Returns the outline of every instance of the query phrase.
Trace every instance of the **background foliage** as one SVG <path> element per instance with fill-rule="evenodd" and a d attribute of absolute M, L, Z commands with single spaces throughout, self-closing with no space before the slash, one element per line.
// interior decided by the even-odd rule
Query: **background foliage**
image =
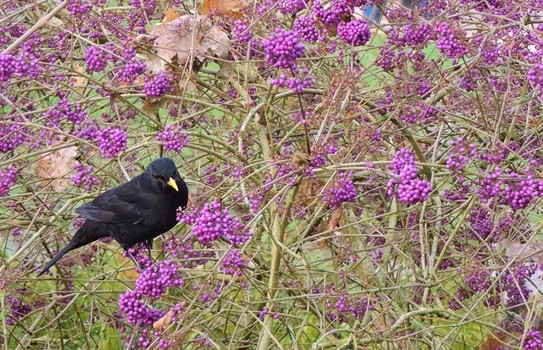
<path fill-rule="evenodd" d="M 3 0 L 0 7 L 0 238 L 1 340 L 5 348 L 235 348 L 516 349 L 543 349 L 539 325 L 541 258 L 539 254 L 543 152 L 542 145 L 543 26 L 540 0 L 437 0 L 403 5 L 382 1 L 348 0 L 272 0 L 249 2 L 214 0 L 201 3 L 153 0 L 68 0 L 61 2 Z M 163 154 L 174 159 L 191 190 L 189 207 L 178 215 L 182 223 L 158 240 L 151 263 L 136 247 L 134 252 L 148 268 L 139 276 L 116 243 L 104 240 L 69 254 L 43 278 L 35 278 L 38 268 L 67 242 L 81 221 L 72 214 L 76 206 L 140 173 L 151 160 Z M 361 14 L 380 10 L 381 22 L 372 24 Z"/>

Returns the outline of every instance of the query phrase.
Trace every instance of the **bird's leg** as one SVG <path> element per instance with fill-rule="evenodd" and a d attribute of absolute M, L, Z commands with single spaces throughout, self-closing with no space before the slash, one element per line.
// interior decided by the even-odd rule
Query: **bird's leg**
<path fill-rule="evenodd" d="M 147 240 L 146 239 L 145 244 L 146 246 L 148 251 L 148 255 L 151 262 L 152 262 L 152 259 L 151 250 L 153 246 L 153 239 L 151 238 Z"/>
<path fill-rule="evenodd" d="M 127 253 L 127 254 L 133 262 L 135 266 L 136 271 L 139 273 L 141 273 L 143 270 L 140 265 L 139 263 L 131 252 L 130 249 L 131 248 L 125 248 L 123 247 Z"/>

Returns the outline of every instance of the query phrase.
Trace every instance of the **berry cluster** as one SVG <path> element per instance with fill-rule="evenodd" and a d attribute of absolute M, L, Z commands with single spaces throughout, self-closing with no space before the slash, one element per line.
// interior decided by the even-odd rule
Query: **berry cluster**
<path fill-rule="evenodd" d="M 91 141 L 96 140 L 100 134 L 100 127 L 95 119 L 86 119 L 80 124 L 76 128 L 73 133 L 78 137 L 84 140 Z"/>
<path fill-rule="evenodd" d="M 216 185 L 221 182 L 221 178 L 218 173 L 217 174 L 218 168 L 214 165 L 210 165 L 205 168 L 204 167 L 203 177 L 204 181 L 209 185 Z"/>
<path fill-rule="evenodd" d="M 91 166 L 84 168 L 83 165 L 77 162 L 73 164 L 73 168 L 77 171 L 76 175 L 72 176 L 71 180 L 76 186 L 81 187 L 90 192 L 94 187 L 98 186 L 100 182 L 97 176 L 92 175 L 93 167 Z"/>
<path fill-rule="evenodd" d="M 364 317 L 367 311 L 374 309 L 370 301 L 371 300 L 364 296 L 349 293 L 343 288 L 333 285 L 329 285 L 324 290 L 319 287 L 314 287 L 311 294 L 322 294 L 324 297 L 324 301 L 326 310 L 326 316 L 331 320 L 341 322 L 348 322 L 351 320 L 359 320 Z"/>
<path fill-rule="evenodd" d="M 92 4 L 89 2 L 85 0 L 72 0 L 67 3 L 66 9 L 75 16 L 81 18 L 81 19 L 89 13 L 89 12 L 92 8 Z"/>
<path fill-rule="evenodd" d="M 408 204 L 413 204 L 424 201 L 428 199 L 430 194 L 433 190 L 431 185 L 428 181 L 424 180 L 416 179 L 412 179 L 404 183 L 400 183 L 398 189 L 398 199 L 402 202 Z"/>
<path fill-rule="evenodd" d="M 263 319 L 269 314 L 269 310 L 265 308 L 263 308 L 259 313 L 259 319 Z"/>
<path fill-rule="evenodd" d="M 153 78 L 146 78 L 144 85 L 144 94 L 149 97 L 160 97 L 167 93 L 171 91 L 171 84 L 172 82 L 165 71 L 156 74 Z"/>
<path fill-rule="evenodd" d="M 18 172 L 12 165 L 8 165 L 7 171 L 1 171 L 0 174 L 0 197 L 6 196 L 12 185 L 16 183 L 18 176 Z"/>
<path fill-rule="evenodd" d="M 213 344 L 212 342 L 206 334 L 200 334 L 195 340 L 195 344 L 199 346 L 200 347 L 211 348 Z"/>
<path fill-rule="evenodd" d="M 323 199 L 329 204 L 331 209 L 335 209 L 340 207 L 343 204 L 341 203 L 352 202 L 356 199 L 357 192 L 353 182 L 353 176 L 352 172 L 340 172 L 338 175 L 338 179 L 334 185 L 329 189 Z"/>
<path fill-rule="evenodd" d="M 253 37 L 252 33 L 250 31 L 249 27 L 245 21 L 240 20 L 236 20 L 233 25 L 232 30 L 233 39 L 238 43 L 248 43 Z"/>
<path fill-rule="evenodd" d="M 474 207 L 471 211 L 466 220 L 470 223 L 469 237 L 479 241 L 486 241 L 488 237 L 492 234 L 494 226 L 494 221 L 491 215 L 488 211 L 481 207 Z"/>
<path fill-rule="evenodd" d="M 180 153 L 184 147 L 188 145 L 189 139 L 188 135 L 183 132 L 183 127 L 179 125 L 167 125 L 162 132 L 158 133 L 156 138 L 163 146 L 166 151 L 172 151 Z"/>
<path fill-rule="evenodd" d="M 506 273 L 502 275 L 498 285 L 498 289 L 505 291 L 507 294 L 507 307 L 514 307 L 524 304 L 526 300 L 529 300 L 532 292 L 528 287 L 530 277 L 536 272 L 537 268 L 536 264 L 516 263 L 506 270 Z"/>
<path fill-rule="evenodd" d="M 414 47 L 420 46 L 426 44 L 431 37 L 432 33 L 431 27 L 428 23 L 424 22 L 419 22 L 413 19 L 406 24 L 402 26 L 395 26 L 390 29 L 387 33 L 387 42 L 388 42 L 399 47 L 409 46 Z"/>
<path fill-rule="evenodd" d="M 307 42 L 312 43 L 317 41 L 319 37 L 319 32 L 316 26 L 316 23 L 314 18 L 310 16 L 300 16 L 302 17 L 297 17 L 295 21 L 294 20 L 293 30 L 298 33 L 303 40 Z"/>
<path fill-rule="evenodd" d="M 457 290 L 455 297 L 449 301 L 449 307 L 455 310 L 462 308 L 461 302 L 470 298 L 477 293 L 484 293 L 484 304 L 488 307 L 496 307 L 502 301 L 501 294 L 507 293 L 507 305 L 510 307 L 517 306 L 529 299 L 532 293 L 527 286 L 527 282 L 536 270 L 535 264 L 529 264 L 519 263 L 509 267 L 503 275 L 496 281 L 494 276 L 501 274 L 501 271 L 487 268 L 482 268 L 470 269 L 465 281 L 467 287 L 462 287 Z M 495 283 L 494 289 L 488 289 Z"/>
<path fill-rule="evenodd" d="M 540 332 L 536 329 L 532 328 L 527 332 L 525 337 L 524 340 L 522 349 L 527 350 L 543 350 L 543 338 Z"/>
<path fill-rule="evenodd" d="M 400 180 L 407 181 L 411 179 L 416 177 L 417 170 L 415 164 L 415 156 L 412 151 L 406 149 L 402 149 L 397 151 L 393 158 L 392 162 L 389 166 L 389 168 L 392 172 L 400 177 Z"/>
<path fill-rule="evenodd" d="M 137 345 L 141 348 L 148 348 L 150 345 L 152 341 L 152 335 L 148 329 L 144 328 L 141 332 L 137 339 Z M 131 336 L 127 336 L 126 338 L 127 340 L 127 345 L 128 343 L 129 345 Z M 132 344 L 132 348 L 135 348 L 134 344 Z"/>
<path fill-rule="evenodd" d="M 0 53 L 0 83 L 4 82 L 8 82 L 10 81 L 12 76 L 16 71 L 16 59 L 13 55 Z"/>
<path fill-rule="evenodd" d="M 305 89 L 310 87 L 313 82 L 313 76 L 309 75 L 309 71 L 306 67 L 302 71 L 303 75 L 301 78 L 296 76 L 288 78 L 286 74 L 282 74 L 277 78 L 272 79 L 272 84 L 280 87 L 284 87 L 300 93 Z"/>
<path fill-rule="evenodd" d="M 483 203 L 487 203 L 491 199 L 499 196 L 501 192 L 501 189 L 504 183 L 504 181 L 500 179 L 502 170 L 501 167 L 495 167 L 492 172 L 487 173 L 483 174 L 483 179 L 479 181 L 478 186 L 475 192 Z"/>
<path fill-rule="evenodd" d="M 485 270 L 478 269 L 477 271 L 473 271 L 465 280 L 467 286 L 471 288 L 472 291 L 477 292 L 482 292 L 486 290 L 491 284 L 491 276 L 493 271 L 489 269 L 483 269 Z"/>
<path fill-rule="evenodd" d="M 511 174 L 512 180 L 508 180 L 505 185 L 503 201 L 514 210 L 526 208 L 533 198 L 541 194 L 542 180 L 535 180 L 532 175 L 529 174 L 525 179 L 519 179 L 520 175 L 514 173 Z"/>
<path fill-rule="evenodd" d="M 305 0 L 280 0 L 278 3 L 278 10 L 283 14 L 290 14 L 294 15 L 301 11 L 305 9 L 307 5 Z"/>
<path fill-rule="evenodd" d="M 228 252 L 221 262 L 221 268 L 224 273 L 229 275 L 233 275 L 242 276 L 243 274 L 243 270 L 246 268 L 247 262 L 243 255 L 240 251 L 236 250 L 232 250 Z"/>
<path fill-rule="evenodd" d="M 435 108 L 431 106 L 427 106 L 424 102 L 419 102 L 411 106 L 412 105 L 408 105 L 404 107 L 400 116 L 400 119 L 408 123 L 413 124 L 419 122 L 427 124 L 431 122 L 436 113 Z M 417 88 L 414 92 L 422 96 L 428 91 L 427 86 L 423 83 L 417 84 Z"/>
<path fill-rule="evenodd" d="M 134 290 L 130 290 L 121 295 L 119 299 L 119 307 L 121 311 L 125 313 L 128 321 L 133 324 L 150 325 L 165 315 L 164 311 L 154 309 L 147 305 L 142 300 L 145 296 L 155 300 L 159 299 L 166 291 L 170 287 L 178 287 L 183 285 L 183 280 L 180 271 L 180 266 L 169 260 L 164 261 L 153 265 L 148 266 L 138 278 L 136 282 Z M 178 311 L 182 310 L 182 306 L 173 309 Z"/>
<path fill-rule="evenodd" d="M 489 46 L 482 49 L 481 52 L 483 58 L 486 63 L 490 65 L 497 64 L 500 58 L 500 51 L 497 47 L 489 45 Z"/>
<path fill-rule="evenodd" d="M 342 294 L 334 305 L 338 312 L 342 314 L 352 313 L 356 319 L 361 319 L 366 312 L 368 308 L 372 309 L 369 304 L 369 300 L 363 297 L 350 298 L 348 294 Z"/>
<path fill-rule="evenodd" d="M 145 269 L 136 281 L 135 290 L 143 295 L 147 296 L 154 300 L 159 299 L 166 291 L 170 287 L 179 287 L 183 285 L 183 279 L 180 270 L 180 266 L 169 260 L 165 260 L 165 261 L 151 265 L 150 267 Z"/>
<path fill-rule="evenodd" d="M 389 180 L 387 185 L 388 189 L 388 195 L 391 196 L 397 191 L 399 201 L 408 204 L 413 204 L 427 200 L 432 191 L 432 187 L 429 181 L 417 179 L 416 176 L 415 156 L 410 150 L 402 149 L 397 152 L 393 158 L 392 163 L 389 167 L 399 178 L 399 180 L 393 178 Z"/>
<path fill-rule="evenodd" d="M 121 152 L 125 150 L 127 146 L 127 135 L 125 131 L 119 128 L 108 127 L 99 131 L 98 139 L 100 151 L 103 158 L 116 158 L 119 154 Z"/>
<path fill-rule="evenodd" d="M 135 246 L 130 248 L 129 248 L 127 252 L 126 250 L 121 253 L 121 255 L 125 257 L 129 257 L 129 252 L 141 268 L 145 269 L 149 268 L 152 264 L 152 261 L 148 254 L 147 247 L 143 244 L 139 244 Z"/>
<path fill-rule="evenodd" d="M 237 246 L 247 241 L 252 236 L 252 232 L 246 231 L 239 219 L 231 216 L 227 209 L 223 209 L 221 203 L 217 201 L 213 201 L 204 204 L 198 213 L 184 212 L 179 220 L 186 224 L 193 224 L 192 234 L 203 246 L 210 247 L 212 242 L 223 237 L 229 240 L 232 245 Z"/>
<path fill-rule="evenodd" d="M 444 22 L 440 22 L 435 25 L 435 31 L 438 35 L 438 39 L 436 44 L 439 51 L 445 54 L 449 58 L 453 59 L 454 58 L 458 59 L 467 54 L 468 53 L 468 49 L 465 44 L 462 40 L 464 38 L 458 38 L 455 32 L 448 23 Z M 465 33 L 458 28 L 457 31 L 461 31 L 463 35 L 461 36 L 465 36 Z"/>
<path fill-rule="evenodd" d="M 11 124 L 5 121 L 11 118 L 5 116 L 4 123 L 0 125 L 0 153 L 6 153 L 14 150 L 28 140 L 27 132 L 24 127 L 16 124 Z"/>
<path fill-rule="evenodd" d="M 6 319 L 6 323 L 11 326 L 15 325 L 19 320 L 23 318 L 27 315 L 34 310 L 32 306 L 24 302 L 24 300 L 19 297 L 10 294 L 5 295 L 5 300 L 6 304 L 9 308 L 8 312 L 9 316 Z"/>
<path fill-rule="evenodd" d="M 530 68 L 527 74 L 527 78 L 530 83 L 533 87 L 538 89 L 541 92 L 543 92 L 543 64 L 535 64 L 534 66 Z M 1 70 L 0 72 L 0 78 L 1 76 Z"/>
<path fill-rule="evenodd" d="M 356 19 L 346 23 L 344 22 L 339 23 L 337 30 L 338 37 L 347 43 L 354 46 L 360 46 L 364 45 L 370 40 L 371 34 L 367 21 L 363 19 Z"/>
<path fill-rule="evenodd" d="M 464 139 L 460 137 L 450 142 L 451 146 L 451 152 L 447 160 L 446 165 L 448 169 L 452 172 L 459 173 L 463 170 L 464 166 L 470 159 L 474 159 L 477 155 L 477 147 L 473 144 L 469 144 L 467 147 L 464 143 Z"/>
<path fill-rule="evenodd" d="M 488 152 L 483 153 L 480 155 L 481 159 L 486 161 L 490 163 L 494 163 L 498 164 L 504 160 L 509 156 L 510 152 L 510 151 L 507 146 L 500 142 L 496 142 L 496 143 L 491 151 L 490 149 Z"/>
<path fill-rule="evenodd" d="M 146 65 L 144 62 L 137 61 L 135 58 L 131 58 L 123 67 L 117 70 L 118 78 L 121 82 L 128 83 L 132 83 L 145 71 Z"/>
<path fill-rule="evenodd" d="M 126 316 L 128 322 L 134 325 L 138 324 L 143 325 L 151 325 L 166 314 L 164 311 L 154 309 L 142 302 L 143 296 L 141 293 L 135 290 L 133 291 L 130 290 L 120 295 L 118 304 L 119 308 Z"/>
<path fill-rule="evenodd" d="M 71 104 L 67 98 L 62 98 L 57 104 L 47 111 L 44 115 L 48 122 L 49 122 L 56 126 L 60 126 L 61 122 L 65 120 L 69 121 L 77 125 L 81 124 L 87 117 L 88 114 L 86 110 L 83 109 L 80 103 Z"/>
<path fill-rule="evenodd" d="M 287 31 L 279 28 L 270 35 L 269 39 L 261 41 L 265 51 L 267 62 L 276 68 L 290 69 L 295 67 L 295 60 L 303 55 L 305 51 L 304 45 L 299 40 L 299 34 L 295 31 Z"/>
<path fill-rule="evenodd" d="M 249 209 L 252 214 L 256 214 L 260 210 L 261 204 L 262 203 L 264 199 L 264 195 L 260 192 L 252 192 L 247 194 L 247 198 L 249 201 Z"/>
<path fill-rule="evenodd" d="M 299 39 L 300 34 L 295 30 L 286 31 L 279 27 L 276 31 L 271 34 L 268 40 L 263 40 L 262 43 L 266 56 L 266 61 L 276 68 L 288 69 L 293 76 L 289 78 L 285 73 L 281 74 L 276 78 L 272 79 L 271 83 L 277 86 L 291 89 L 299 93 L 313 84 L 313 78 L 310 74 L 307 68 L 300 69 L 295 63 L 296 59 L 302 56 L 305 52 L 304 46 Z"/>
<path fill-rule="evenodd" d="M 104 52 L 95 46 L 92 46 L 86 51 L 85 56 L 87 68 L 90 72 L 98 72 L 103 71 L 107 64 L 107 60 L 104 54 Z"/>
<path fill-rule="evenodd" d="M 353 13 L 355 7 L 360 5 L 366 1 L 338 0 L 333 0 L 328 4 L 326 9 L 320 1 L 316 1 L 313 5 L 313 12 L 316 18 L 320 20 L 325 26 L 334 27 L 338 25 L 343 19 L 350 17 Z"/>
<path fill-rule="evenodd" d="M 147 33 L 147 29 L 146 27 L 150 18 L 156 18 L 156 11 L 158 7 L 157 0 L 148 0 L 144 2 L 137 0 L 130 0 L 129 3 L 133 7 L 133 11 L 129 13 L 128 17 L 129 27 L 130 28 L 140 33 Z"/>
<path fill-rule="evenodd" d="M 172 307 L 170 309 L 169 314 L 171 315 L 173 323 L 174 322 L 176 321 L 178 316 L 184 311 L 184 304 L 182 303 L 177 303 Z"/>

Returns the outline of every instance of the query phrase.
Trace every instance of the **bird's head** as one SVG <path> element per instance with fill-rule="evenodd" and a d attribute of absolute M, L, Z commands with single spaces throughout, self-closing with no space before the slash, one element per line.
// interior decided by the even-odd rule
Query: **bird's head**
<path fill-rule="evenodd" d="M 149 164 L 145 171 L 146 174 L 150 175 L 151 182 L 155 187 L 159 189 L 164 190 L 171 188 L 179 193 L 180 188 L 179 187 L 182 182 L 180 175 L 173 161 L 170 158 L 164 157 L 155 160 Z"/>

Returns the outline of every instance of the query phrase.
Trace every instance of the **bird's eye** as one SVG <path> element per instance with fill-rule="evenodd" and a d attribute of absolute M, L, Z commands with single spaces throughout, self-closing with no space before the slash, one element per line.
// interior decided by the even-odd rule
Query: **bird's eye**
<path fill-rule="evenodd" d="M 162 176 L 154 173 L 152 174 L 156 179 L 163 180 L 164 182 L 165 178 Z"/>

